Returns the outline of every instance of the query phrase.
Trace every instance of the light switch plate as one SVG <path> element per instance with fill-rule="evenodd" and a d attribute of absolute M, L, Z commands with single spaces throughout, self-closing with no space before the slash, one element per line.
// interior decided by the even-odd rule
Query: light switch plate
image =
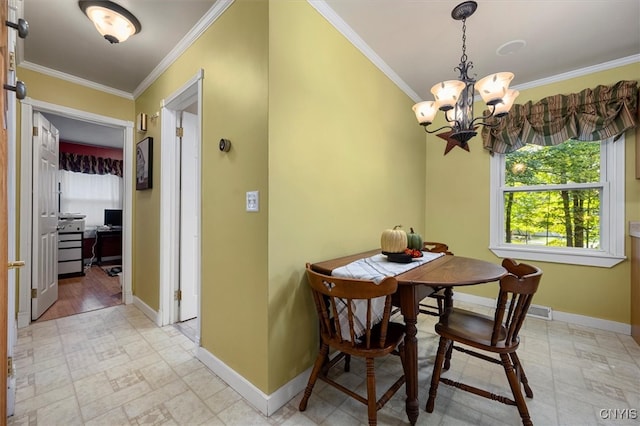
<path fill-rule="evenodd" d="M 259 191 L 249 191 L 247 192 L 246 193 L 246 211 L 249 212 L 258 212 L 259 210 Z"/>

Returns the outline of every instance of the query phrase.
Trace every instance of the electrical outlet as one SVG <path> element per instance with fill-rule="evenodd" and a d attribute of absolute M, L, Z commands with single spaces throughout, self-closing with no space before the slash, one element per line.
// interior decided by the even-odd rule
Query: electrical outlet
<path fill-rule="evenodd" d="M 246 192 L 246 211 L 249 212 L 258 212 L 259 210 L 259 192 L 257 191 L 250 191 Z"/>

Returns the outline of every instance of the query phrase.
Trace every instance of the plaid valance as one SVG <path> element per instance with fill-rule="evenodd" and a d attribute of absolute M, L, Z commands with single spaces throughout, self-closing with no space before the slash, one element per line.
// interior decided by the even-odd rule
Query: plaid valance
<path fill-rule="evenodd" d="M 598 86 L 593 89 L 587 89 L 575 94 L 549 96 L 535 103 L 530 101 L 522 105 L 515 104 L 509 114 L 501 120 L 493 118 L 491 122 L 495 127 L 484 127 L 482 131 L 483 147 L 494 153 L 506 153 L 514 151 L 528 144 L 547 146 L 560 144 L 570 139 L 585 141 L 594 141 L 622 135 L 625 131 L 636 126 L 636 112 L 638 101 L 638 81 L 621 81 L 611 86 Z"/>
<path fill-rule="evenodd" d="M 59 169 L 75 172 L 90 174 L 101 174 L 99 175 L 112 174 L 123 178 L 123 160 L 99 157 L 89 155 L 85 155 L 63 152 L 59 152 Z"/>

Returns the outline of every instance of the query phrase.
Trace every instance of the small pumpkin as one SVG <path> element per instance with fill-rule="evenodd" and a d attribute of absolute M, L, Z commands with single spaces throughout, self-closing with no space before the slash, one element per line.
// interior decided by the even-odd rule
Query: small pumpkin
<path fill-rule="evenodd" d="M 403 252 L 406 247 L 407 249 L 407 233 L 402 229 L 400 224 L 391 229 L 384 230 L 381 236 L 381 247 L 382 251 L 390 253 L 399 253 Z"/>
<path fill-rule="evenodd" d="M 423 244 L 423 240 L 420 234 L 414 232 L 413 228 L 411 226 L 410 231 L 411 232 L 407 234 L 407 244 L 408 248 L 416 250 L 422 250 Z"/>

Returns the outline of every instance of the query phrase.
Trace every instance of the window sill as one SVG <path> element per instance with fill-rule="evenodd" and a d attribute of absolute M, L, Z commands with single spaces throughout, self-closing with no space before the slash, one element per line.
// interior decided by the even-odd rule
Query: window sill
<path fill-rule="evenodd" d="M 577 249 L 560 249 L 546 248 L 544 249 L 528 247 L 498 246 L 489 248 L 496 255 L 502 258 L 510 258 L 557 263 L 589 266 L 610 268 L 625 260 L 626 256 L 614 255 L 600 251 Z"/>

